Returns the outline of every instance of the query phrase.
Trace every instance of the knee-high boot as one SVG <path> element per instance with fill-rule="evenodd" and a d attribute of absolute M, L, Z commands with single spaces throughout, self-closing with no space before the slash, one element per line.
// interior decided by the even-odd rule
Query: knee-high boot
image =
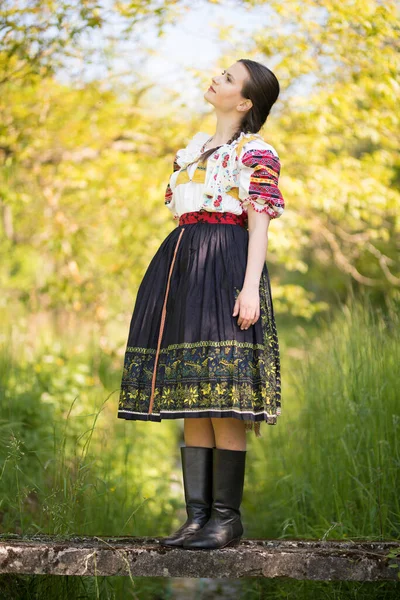
<path fill-rule="evenodd" d="M 210 518 L 202 528 L 184 541 L 183 548 L 188 549 L 213 549 L 237 545 L 243 533 L 240 509 L 243 494 L 245 467 L 246 451 L 214 448 L 213 473 L 213 500 Z"/>
<path fill-rule="evenodd" d="M 213 448 L 206 447 L 184 446 L 181 449 L 181 455 L 184 489 L 186 505 L 187 519 L 185 523 L 173 534 L 165 538 L 160 538 L 159 543 L 164 546 L 182 546 L 184 540 L 203 527 L 210 517 L 212 500 L 212 480 Z"/>

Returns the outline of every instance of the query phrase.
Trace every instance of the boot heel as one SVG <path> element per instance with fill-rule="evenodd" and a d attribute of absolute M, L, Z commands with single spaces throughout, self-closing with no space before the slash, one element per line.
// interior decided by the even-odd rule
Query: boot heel
<path fill-rule="evenodd" d="M 242 537 L 240 537 L 232 540 L 224 546 L 221 547 L 227 547 L 238 546 L 240 544 L 241 538 Z"/>

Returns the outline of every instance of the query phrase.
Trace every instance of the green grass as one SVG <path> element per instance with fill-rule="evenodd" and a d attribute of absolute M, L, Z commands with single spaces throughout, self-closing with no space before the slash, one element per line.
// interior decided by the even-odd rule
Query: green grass
<path fill-rule="evenodd" d="M 244 502 L 248 537 L 283 538 L 303 537 L 313 539 L 399 539 L 400 527 L 400 435 L 399 370 L 400 359 L 399 328 L 399 313 L 393 305 L 384 310 L 373 309 L 366 295 L 362 300 L 350 300 L 328 324 L 321 321 L 320 334 L 314 337 L 299 360 L 285 361 L 282 374 L 283 385 L 281 422 L 268 435 L 264 443 L 252 445 L 247 484 L 251 491 Z"/>
<path fill-rule="evenodd" d="M 2 401 L 0 407 L 0 532 L 28 534 L 166 536 L 185 519 L 178 444 L 183 443 L 181 420 L 153 424 L 116 419 L 123 342 L 113 345 L 86 334 L 60 336 L 49 328 L 40 339 L 11 326 L 3 335 L 0 356 L 0 384 Z M 249 434 L 245 488 L 242 510 L 246 538 L 367 539 L 400 539 L 400 478 L 398 368 L 400 363 L 399 312 L 392 303 L 383 309 L 373 308 L 367 295 L 342 307 L 325 320 L 315 319 L 310 326 L 298 325 L 286 336 L 286 324 L 278 327 L 282 359 L 282 413 L 276 426 L 262 425 L 262 439 Z M 120 578 L 2 577 L 0 581 L 1 597 L 45 598 L 49 597 L 116 598 L 120 597 L 167 598 L 172 593 L 167 579 L 156 578 Z M 241 597 L 306 598 L 308 593 L 334 598 L 361 597 L 360 584 L 329 584 L 331 596 L 316 582 L 288 582 L 283 586 L 248 579 Z M 381 598 L 392 597 L 390 583 L 385 590 L 381 587 Z"/>

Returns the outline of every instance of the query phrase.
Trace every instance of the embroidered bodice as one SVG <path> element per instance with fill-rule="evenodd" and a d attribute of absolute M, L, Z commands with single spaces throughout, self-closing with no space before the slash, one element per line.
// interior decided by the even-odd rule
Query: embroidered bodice
<path fill-rule="evenodd" d="M 165 194 L 165 204 L 177 220 L 183 213 L 202 210 L 242 214 L 250 204 L 258 212 L 265 212 L 273 219 L 282 215 L 285 205 L 283 197 L 278 187 L 280 171 L 280 163 L 277 151 L 258 134 L 243 133 L 230 144 L 225 144 L 218 148 L 208 159 L 205 164 L 199 161 L 202 146 L 210 137 L 208 133 L 198 132 L 189 142 L 187 146 L 177 151 L 174 161 L 174 169 L 168 182 Z"/>

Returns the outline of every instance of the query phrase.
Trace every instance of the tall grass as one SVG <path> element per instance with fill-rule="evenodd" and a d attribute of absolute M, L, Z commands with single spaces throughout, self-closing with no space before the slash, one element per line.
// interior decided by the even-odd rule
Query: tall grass
<path fill-rule="evenodd" d="M 400 539 L 400 395 L 399 378 L 400 351 L 399 336 L 399 313 L 393 301 L 384 309 L 373 308 L 367 293 L 357 301 L 353 296 L 327 324 L 321 322 L 320 335 L 314 337 L 300 364 L 291 369 L 290 362 L 286 362 L 282 378 L 290 392 L 286 400 L 283 394 L 281 421 L 262 444 L 254 444 L 247 483 L 251 490 L 245 503 L 248 537 L 298 537 L 324 539 L 356 538 L 373 539 Z"/>
<path fill-rule="evenodd" d="M 121 536 L 166 535 L 172 523 L 177 525 L 182 516 L 181 486 L 175 467 L 178 458 L 180 429 L 177 422 L 168 422 L 164 424 L 128 422 L 116 419 L 118 393 L 122 367 L 121 350 L 123 343 L 106 348 L 96 336 L 67 334 L 62 339 L 59 332 L 50 328 L 39 339 L 31 335 L 23 320 L 5 327 L 1 337 L 0 368 L 0 535 L 45 533 L 65 538 L 74 535 Z M 159 578 L 18 576 L 0 576 L 0 596 L 3 600 L 22 598 L 133 598 L 150 599 L 161 596 L 168 587 L 168 582 Z"/>
<path fill-rule="evenodd" d="M 123 421 L 116 418 L 118 389 L 121 371 L 118 360 L 99 356 L 102 350 L 89 344 L 85 352 L 74 353 L 73 349 L 59 342 L 39 348 L 36 354 L 18 352 L 6 339 L 0 354 L 0 379 L 1 393 L 0 416 L 0 477 L 1 509 L 0 532 L 34 533 L 39 532 L 64 535 L 155 535 L 162 529 L 167 530 L 173 513 L 179 503 L 179 490 L 172 494 L 179 477 L 174 468 L 179 452 L 177 423 L 140 423 Z"/>
<path fill-rule="evenodd" d="M 34 348 L 26 341 L 3 335 L 0 356 L 0 533 L 46 533 L 63 536 L 84 535 L 164 536 L 174 530 L 185 518 L 181 472 L 179 464 L 179 443 L 183 443 L 182 422 L 144 423 L 116 419 L 117 402 L 122 363 L 121 349 L 104 349 L 95 336 L 83 347 L 76 348 L 71 340 L 49 335 Z M 400 520 L 399 441 L 400 415 L 397 368 L 400 363 L 399 312 L 392 304 L 384 309 L 373 308 L 367 297 L 357 300 L 353 299 L 327 322 L 317 321 L 317 335 L 308 335 L 309 330 L 299 328 L 298 348 L 290 348 L 282 336 L 282 413 L 276 426 L 263 425 L 262 438 L 248 437 L 247 469 L 242 510 L 246 538 L 372 539 L 399 539 Z M 166 581 L 136 578 L 132 587 L 127 578 L 79 578 L 38 583 L 37 578 L 2 578 L 0 584 L 3 598 L 16 597 L 14 585 L 22 585 L 26 597 L 48 597 L 44 590 L 59 585 L 57 596 L 71 595 L 71 588 L 82 598 L 118 598 L 123 593 L 134 598 L 168 597 Z M 268 590 L 275 598 L 284 597 L 282 588 L 266 583 L 247 582 L 242 597 L 260 597 Z M 292 582 L 300 597 L 307 597 L 305 586 Z"/>

